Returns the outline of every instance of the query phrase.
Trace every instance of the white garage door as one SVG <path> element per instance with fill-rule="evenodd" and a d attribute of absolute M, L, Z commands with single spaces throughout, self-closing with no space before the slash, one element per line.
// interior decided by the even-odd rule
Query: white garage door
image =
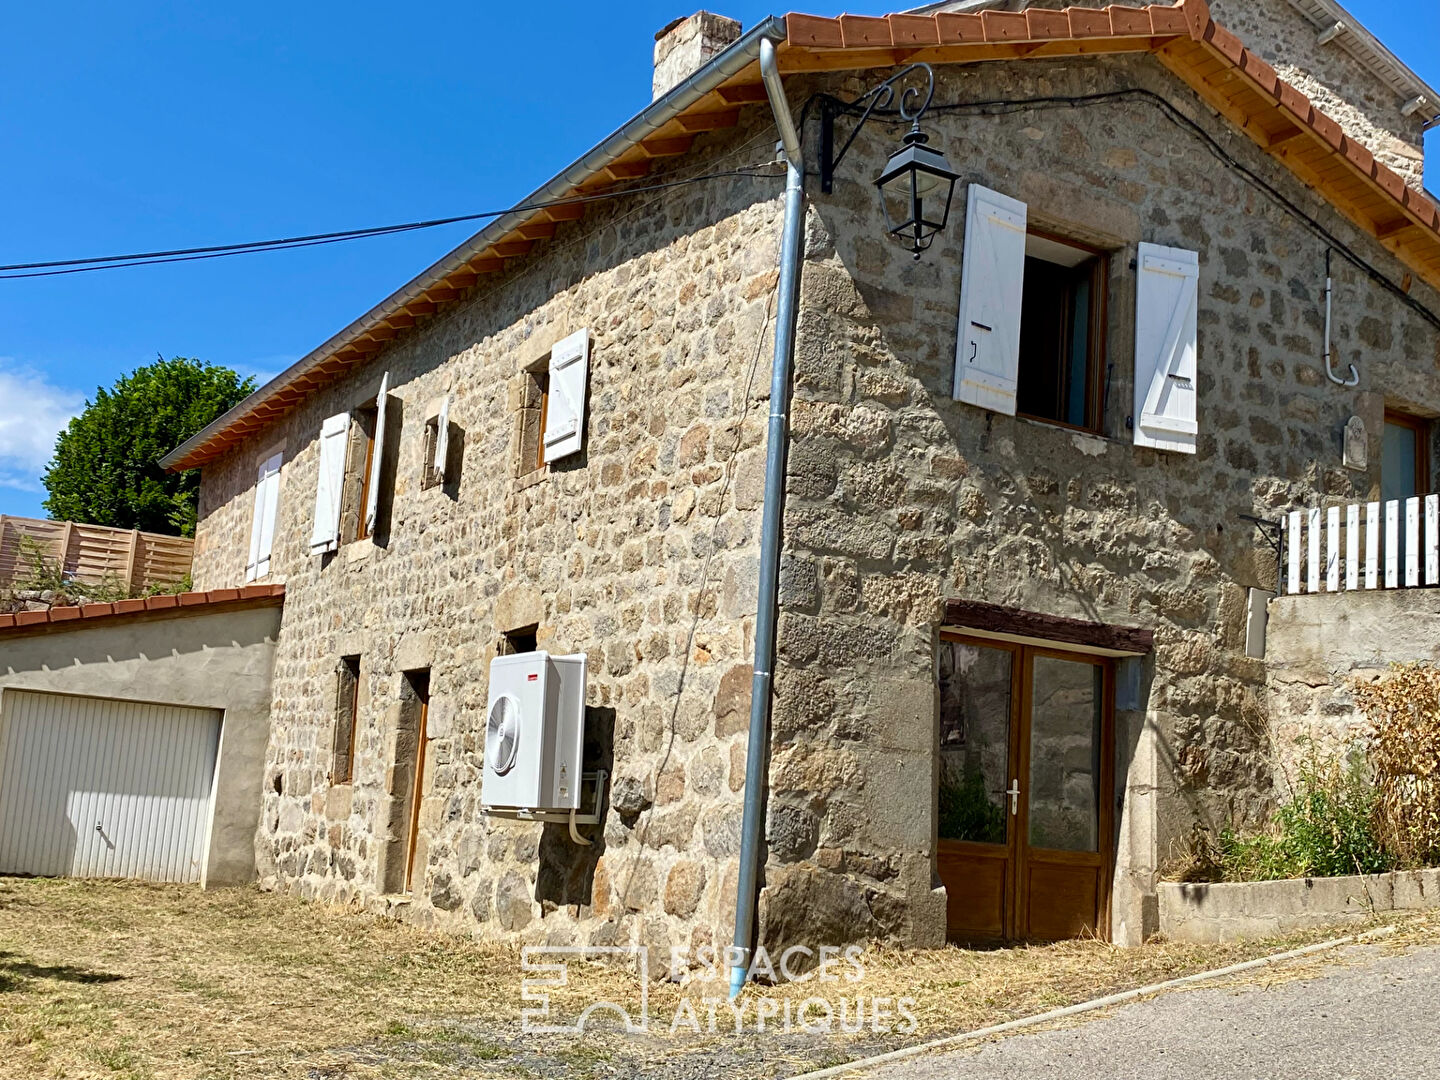
<path fill-rule="evenodd" d="M 220 725 L 219 711 L 10 690 L 0 704 L 0 872 L 56 876 L 145 878 L 158 881 L 187 882 L 200 881 L 207 836 Z"/>

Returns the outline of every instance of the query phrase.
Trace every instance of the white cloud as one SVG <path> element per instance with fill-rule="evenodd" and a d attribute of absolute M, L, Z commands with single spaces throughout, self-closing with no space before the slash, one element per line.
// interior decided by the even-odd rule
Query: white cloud
<path fill-rule="evenodd" d="M 51 384 L 45 375 L 0 356 L 0 486 L 30 492 L 41 491 L 41 476 L 52 455 L 57 434 L 83 406 L 85 394 Z"/>

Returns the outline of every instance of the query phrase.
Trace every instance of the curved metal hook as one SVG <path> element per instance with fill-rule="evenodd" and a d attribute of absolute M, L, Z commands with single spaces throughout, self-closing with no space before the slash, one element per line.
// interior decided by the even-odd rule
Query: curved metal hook
<path fill-rule="evenodd" d="M 848 111 L 863 105 L 863 111 L 846 141 L 829 162 L 822 162 L 822 182 L 828 185 L 828 178 L 839 165 L 865 124 L 877 110 L 888 110 L 895 101 L 895 87 L 914 72 L 923 72 L 926 79 L 922 102 L 916 108 L 915 103 L 921 99 L 922 91 L 918 86 L 905 86 L 901 92 L 897 111 L 902 119 L 918 127 L 918 121 L 931 105 L 935 91 L 935 79 L 933 69 L 927 62 L 917 62 L 903 68 L 847 105 L 841 103 L 840 108 Z"/>
<path fill-rule="evenodd" d="M 899 107 L 899 113 L 903 119 L 915 123 L 928 109 L 932 103 L 935 90 L 935 82 L 933 70 L 928 63 L 921 62 L 913 65 L 901 72 L 897 78 L 916 70 L 923 70 L 927 78 L 927 85 L 923 102 L 917 110 L 909 104 L 921 96 L 919 87 L 909 86 L 903 90 Z"/>

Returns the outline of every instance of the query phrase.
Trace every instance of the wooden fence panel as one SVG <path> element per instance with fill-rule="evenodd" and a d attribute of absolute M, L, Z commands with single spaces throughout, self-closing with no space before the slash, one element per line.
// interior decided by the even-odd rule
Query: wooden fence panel
<path fill-rule="evenodd" d="M 90 584 L 112 584 L 132 594 L 177 584 L 191 572 L 194 544 L 192 539 L 78 523 L 0 516 L 0 587 L 8 588 L 35 575 L 34 559 L 39 556 L 50 573 L 58 569 L 64 580 Z"/>

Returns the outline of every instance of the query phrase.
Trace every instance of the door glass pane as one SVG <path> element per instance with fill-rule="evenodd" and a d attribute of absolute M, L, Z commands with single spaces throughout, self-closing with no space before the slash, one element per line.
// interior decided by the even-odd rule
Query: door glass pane
<path fill-rule="evenodd" d="M 1416 474 L 1418 433 L 1416 429 L 1402 424 L 1385 422 L 1383 438 L 1381 480 L 1382 500 L 1399 500 L 1421 494 L 1418 490 L 1418 478 Z"/>
<path fill-rule="evenodd" d="M 1006 798 L 1013 655 L 1009 651 L 941 641 L 939 671 L 941 734 L 941 757 L 939 775 L 939 836 L 944 839 L 996 844 L 1006 843 Z"/>
<path fill-rule="evenodd" d="M 1100 765 L 1103 669 L 1097 665 L 1041 656 L 1034 658 L 1028 798 L 1030 846 L 1044 849 L 1083 852 L 1098 852 Z"/>

